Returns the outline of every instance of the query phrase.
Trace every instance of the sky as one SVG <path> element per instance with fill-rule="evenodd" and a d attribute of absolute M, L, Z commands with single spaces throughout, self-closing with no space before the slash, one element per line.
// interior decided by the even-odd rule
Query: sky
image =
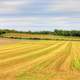
<path fill-rule="evenodd" d="M 0 0 L 0 29 L 13 29 L 25 31 L 30 31 L 28 30 L 35 31 L 41 31 L 46 30 L 53 31 L 54 29 L 58 29 L 75 30 L 80 30 L 80 0 Z"/>

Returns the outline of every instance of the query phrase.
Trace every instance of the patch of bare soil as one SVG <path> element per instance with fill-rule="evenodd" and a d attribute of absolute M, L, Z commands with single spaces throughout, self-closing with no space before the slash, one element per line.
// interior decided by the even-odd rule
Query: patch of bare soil
<path fill-rule="evenodd" d="M 0 38 L 0 45 L 12 44 L 13 42 L 13 44 L 21 41 L 19 40 L 12 39 L 4 38 Z"/>

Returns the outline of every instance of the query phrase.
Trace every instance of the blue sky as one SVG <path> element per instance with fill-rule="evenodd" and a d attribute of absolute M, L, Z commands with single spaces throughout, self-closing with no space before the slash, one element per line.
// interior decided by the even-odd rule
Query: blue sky
<path fill-rule="evenodd" d="M 80 30 L 80 0 L 0 0 L 0 28 L 3 29 L 13 29 L 26 31 L 31 30 L 36 31 L 47 30 L 62 29 L 66 29 L 70 30 L 73 29 Z"/>

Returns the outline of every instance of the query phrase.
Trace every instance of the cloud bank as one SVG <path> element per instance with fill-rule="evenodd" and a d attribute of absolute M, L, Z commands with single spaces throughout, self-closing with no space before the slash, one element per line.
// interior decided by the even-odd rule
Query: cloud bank
<path fill-rule="evenodd" d="M 12 29 L 23 30 L 31 30 L 35 31 L 44 30 L 52 30 L 56 28 L 61 29 L 78 29 L 76 30 L 80 29 L 80 7 L 79 3 L 80 5 L 80 0 L 0 0 L 0 27 L 1 29 L 6 28 Z"/>

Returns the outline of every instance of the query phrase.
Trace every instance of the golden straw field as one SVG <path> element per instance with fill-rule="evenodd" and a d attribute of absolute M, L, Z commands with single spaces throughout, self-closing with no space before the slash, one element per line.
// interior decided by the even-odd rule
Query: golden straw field
<path fill-rule="evenodd" d="M 31 40 L 19 41 L 11 40 L 14 42 L 9 43 L 4 45 L 0 43 L 1 44 L 0 47 L 0 80 L 80 80 L 80 42 L 78 41 L 62 41 L 46 40 Z M 5 39 L 3 43 L 7 43 L 7 38 L 6 40 Z"/>

